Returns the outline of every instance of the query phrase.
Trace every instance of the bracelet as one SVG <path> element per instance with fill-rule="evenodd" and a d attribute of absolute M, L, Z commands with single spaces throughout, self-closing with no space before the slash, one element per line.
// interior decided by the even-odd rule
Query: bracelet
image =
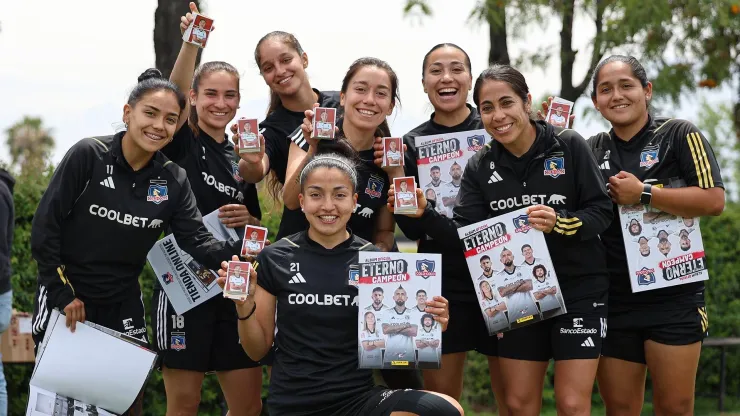
<path fill-rule="evenodd" d="M 238 316 L 238 312 L 237 315 L 238 320 L 246 320 L 250 318 L 254 313 L 256 309 L 256 303 L 255 301 L 253 308 L 249 314 L 245 317 L 243 318 Z"/>

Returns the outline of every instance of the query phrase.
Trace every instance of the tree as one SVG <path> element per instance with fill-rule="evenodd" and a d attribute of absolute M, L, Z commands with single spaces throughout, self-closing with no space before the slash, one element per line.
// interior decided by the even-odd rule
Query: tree
<path fill-rule="evenodd" d="M 182 36 L 179 29 L 180 19 L 183 15 L 189 11 L 188 4 L 189 0 L 158 0 L 158 6 L 155 12 L 155 23 L 153 35 L 155 54 L 155 65 L 163 74 L 167 79 L 169 77 L 181 47 L 182 41 Z M 201 1 L 197 0 L 193 0 L 196 4 L 202 13 Z M 199 65 L 201 54 L 200 50 L 196 62 L 196 67 Z"/>
<path fill-rule="evenodd" d="M 557 0 L 479 0 L 470 15 L 470 21 L 489 25 L 489 40 L 491 47 L 489 63 L 510 63 L 518 67 L 532 66 L 544 68 L 553 57 L 559 57 L 561 88 L 559 96 L 572 101 L 577 100 L 587 89 L 595 68 L 599 61 L 609 53 L 617 49 L 628 50 L 634 55 L 639 56 L 643 64 L 654 69 L 660 79 L 665 79 L 672 88 L 656 90 L 655 94 L 664 94 L 677 100 L 678 92 L 684 87 L 691 87 L 687 76 L 691 69 L 681 65 L 671 65 L 663 61 L 663 56 L 676 31 L 685 23 L 682 18 L 695 11 L 698 3 L 702 8 L 711 8 L 712 0 L 676 0 L 668 2 L 647 2 L 640 0 Z M 523 52 L 521 56 L 509 58 L 507 43 L 509 36 L 516 37 L 524 36 L 532 26 L 545 27 L 553 21 L 553 16 L 557 17 L 561 26 L 559 43 L 555 45 L 546 42 Z M 582 51 L 573 49 L 575 16 L 586 16 L 593 25 L 596 34 L 590 39 L 590 50 Z M 430 0 L 406 0 L 404 11 L 407 15 L 415 11 L 420 11 L 422 15 L 432 15 Z M 573 68 L 578 53 L 588 53 L 588 67 L 584 77 L 573 82 Z"/>
<path fill-rule="evenodd" d="M 7 136 L 6 142 L 11 156 L 11 165 L 21 166 L 21 170 L 31 167 L 39 168 L 45 166 L 45 163 L 54 147 L 54 140 L 51 134 L 51 130 L 44 127 L 41 119 L 33 117 L 25 116 L 22 120 L 16 123 L 5 131 Z"/>

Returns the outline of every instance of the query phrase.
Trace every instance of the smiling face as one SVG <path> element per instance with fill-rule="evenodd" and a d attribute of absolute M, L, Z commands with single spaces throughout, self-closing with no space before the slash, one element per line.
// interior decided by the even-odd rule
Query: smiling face
<path fill-rule="evenodd" d="M 164 90 L 158 90 L 145 94 L 133 107 L 128 104 L 124 106 L 123 121 L 129 125 L 126 134 L 136 146 L 146 152 L 153 153 L 161 149 L 170 142 L 175 132 L 179 118 L 180 110 L 176 95 L 172 91 Z"/>
<path fill-rule="evenodd" d="M 258 63 L 262 77 L 269 88 L 281 97 L 294 97 L 304 84 L 308 84 L 308 79 L 305 69 L 308 65 L 308 58 L 305 52 L 301 54 L 292 46 L 276 37 L 263 41 L 258 47 L 257 54 L 259 58 Z"/>
<path fill-rule="evenodd" d="M 344 109 L 344 126 L 350 125 L 361 131 L 373 131 L 384 122 L 387 116 L 391 115 L 394 105 L 392 98 L 392 88 L 390 74 L 384 69 L 370 65 L 359 68 L 349 80 L 347 90 L 340 93 L 340 102 Z"/>
<path fill-rule="evenodd" d="M 258 237 L 258 232 L 256 231 L 252 231 L 251 235 L 250 235 L 252 240 L 255 241 L 257 241 Z"/>
<path fill-rule="evenodd" d="M 420 309 L 424 309 L 426 306 L 427 296 L 425 292 L 420 292 L 416 294 L 417 305 Z"/>
<path fill-rule="evenodd" d="M 388 145 L 390 150 L 391 151 L 396 151 L 397 147 L 397 144 L 395 140 L 391 141 L 390 140 Z"/>
<path fill-rule="evenodd" d="M 371 312 L 367 312 L 365 315 L 365 321 L 367 328 L 371 331 L 375 330 L 374 329 L 376 320 L 374 314 Z"/>
<path fill-rule="evenodd" d="M 465 54 L 459 49 L 449 46 L 445 46 L 432 51 L 427 58 L 422 81 L 424 90 L 436 112 L 445 113 L 451 113 L 466 106 L 468 92 L 472 85 L 472 75 L 467 67 Z"/>
<path fill-rule="evenodd" d="M 480 285 L 481 291 L 483 295 L 487 298 L 491 298 L 492 296 L 492 290 L 490 285 L 487 281 L 483 281 Z"/>
<path fill-rule="evenodd" d="M 190 101 L 195 104 L 199 125 L 204 125 L 213 130 L 224 130 L 230 121 L 234 118 L 240 102 L 239 87 L 239 80 L 235 75 L 225 71 L 215 71 L 203 74 L 202 73 L 196 90 L 190 90 Z M 249 124 L 245 124 L 246 129 Z"/>
<path fill-rule="evenodd" d="M 534 259 L 533 255 L 533 251 L 531 247 L 527 246 L 522 249 L 522 254 L 524 255 L 525 259 L 528 263 L 531 263 Z"/>
<path fill-rule="evenodd" d="M 487 132 L 498 142 L 505 145 L 514 143 L 522 136 L 526 129 L 530 127 L 529 112 L 531 105 L 531 95 L 527 93 L 527 101 L 525 102 L 519 97 L 508 82 L 493 80 L 485 80 L 480 89 L 479 97 L 481 118 Z"/>
<path fill-rule="evenodd" d="M 306 177 L 299 197 L 300 203 L 311 228 L 319 235 L 330 238 L 346 232 L 346 225 L 354 210 L 358 196 L 354 191 L 352 182 L 348 174 L 338 168 L 320 167 L 310 172 Z"/>
<path fill-rule="evenodd" d="M 400 184 L 400 188 L 401 192 L 407 192 L 408 190 L 408 183 L 404 181 L 403 180 Z"/>
<path fill-rule="evenodd" d="M 596 75 L 597 76 L 595 92 L 596 96 L 592 99 L 595 107 L 613 126 L 626 127 L 641 121 L 647 115 L 647 101 L 652 97 L 652 84 L 648 83 L 647 87 L 642 87 L 639 79 L 635 77 L 630 66 L 624 62 L 616 61 L 605 64 Z"/>

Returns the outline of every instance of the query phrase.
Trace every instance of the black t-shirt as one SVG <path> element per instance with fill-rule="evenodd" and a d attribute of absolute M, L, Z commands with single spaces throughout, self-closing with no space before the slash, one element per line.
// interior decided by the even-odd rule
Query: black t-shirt
<path fill-rule="evenodd" d="M 369 241 L 373 241 L 377 216 L 377 211 L 386 205 L 389 186 L 389 179 L 385 171 L 374 163 L 374 149 L 357 152 L 362 164 L 358 168 L 358 187 L 356 191 L 358 195 L 358 201 L 355 212 L 351 216 L 347 226 L 356 236 Z M 290 235 L 308 229 L 308 223 L 305 214 L 299 209 L 291 212 L 287 222 L 285 214 L 277 237 L 281 238 L 286 235 Z M 308 143 L 303 141 L 303 150 L 308 151 Z"/>
<path fill-rule="evenodd" d="M 175 135 L 173 140 L 161 150 L 168 158 L 183 168 L 186 172 L 197 201 L 198 208 L 204 216 L 227 204 L 241 204 L 247 206 L 251 215 L 257 218 L 262 218 L 260 210 L 256 186 L 245 182 L 239 175 L 238 168 L 238 160 L 232 143 L 227 139 L 220 143 L 202 131 L 196 136 L 193 131 L 188 125 L 184 125 Z M 238 235 L 243 236 L 243 229 L 236 229 Z"/>
<path fill-rule="evenodd" d="M 433 240 L 424 235 L 406 235 L 410 240 L 421 240 L 418 249 L 419 253 L 441 253 L 443 259 L 442 263 L 444 280 L 443 291 L 448 300 L 465 301 L 477 304 L 474 287 L 471 282 L 464 254 L 457 245 L 452 245 L 448 242 Z M 404 143 L 408 146 L 405 155 L 405 174 L 416 178 L 417 184 L 420 184 L 418 172 L 417 157 L 415 138 L 421 136 L 437 135 L 483 129 L 478 110 L 469 104 L 470 115 L 462 123 L 451 127 L 440 125 L 434 121 L 435 113 L 431 115 L 430 119 L 412 130 L 403 137 Z M 400 226 L 406 221 L 406 217 L 396 215 L 396 220 Z M 407 232 L 402 226 L 402 231 Z"/>
<path fill-rule="evenodd" d="M 323 416 L 356 414 L 365 403 L 357 399 L 374 388 L 372 370 L 358 369 L 357 335 L 358 289 L 349 284 L 350 265 L 358 263 L 358 251 L 378 251 L 372 244 L 354 235 L 333 249 L 327 249 L 308 238 L 306 231 L 287 237 L 265 248 L 259 255 L 257 261 L 258 285 L 277 298 L 275 350 L 268 400 L 270 415 L 310 415 Z M 300 274 L 300 279 L 291 280 Z"/>
<path fill-rule="evenodd" d="M 688 186 L 696 186 L 701 188 L 724 187 L 719 167 L 710 144 L 696 126 L 686 120 L 650 117 L 645 127 L 627 142 L 618 138 L 612 129 L 609 133 L 601 133 L 589 139 L 589 144 L 598 162 L 604 181 L 622 171 L 630 172 L 645 183 L 677 178 L 684 180 Z M 704 306 L 704 282 L 699 282 L 636 293 L 632 293 L 617 205 L 614 205 L 614 220 L 601 237 L 607 249 L 607 263 L 610 275 L 610 310 L 631 309 L 659 304 L 664 309 L 679 309 L 688 306 Z"/>
<path fill-rule="evenodd" d="M 285 181 L 291 138 L 297 131 L 296 130 L 302 123 L 305 116 L 304 112 L 291 111 L 279 104 L 276 109 L 268 115 L 260 124 L 260 133 L 265 137 L 265 152 L 270 162 L 270 168 L 282 185 Z M 291 211 L 284 206 L 277 237 L 280 238 L 307 229 L 305 217 L 299 209 Z M 338 108 L 340 104 L 339 91 L 328 91 L 322 92 L 315 89 L 313 90 L 318 96 L 318 102 L 321 107 L 330 108 Z"/>

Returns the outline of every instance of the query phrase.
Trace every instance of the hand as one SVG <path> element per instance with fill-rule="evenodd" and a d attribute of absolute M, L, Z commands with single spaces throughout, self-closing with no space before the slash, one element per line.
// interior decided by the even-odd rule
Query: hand
<path fill-rule="evenodd" d="M 194 19 L 193 13 L 201 14 L 198 10 L 197 5 L 193 2 L 189 3 L 190 12 L 185 15 L 181 17 L 180 28 L 182 36 L 193 21 Z M 211 32 L 215 30 L 215 26 L 211 26 Z"/>
<path fill-rule="evenodd" d="M 609 178 L 609 182 L 607 185 L 607 191 L 613 202 L 622 205 L 633 205 L 640 202 L 640 198 L 644 185 L 636 176 L 628 172 L 621 171 L 617 174 Z"/>
<path fill-rule="evenodd" d="M 424 191 L 417 187 L 416 192 L 418 207 L 416 213 L 410 213 L 398 214 L 401 215 L 405 215 L 414 218 L 419 218 L 422 216 L 427 205 L 427 201 L 424 195 Z M 390 212 L 394 214 L 395 202 L 395 194 L 394 185 L 391 185 L 388 192 L 388 200 L 387 205 Z"/>
<path fill-rule="evenodd" d="M 246 206 L 239 204 L 228 204 L 219 208 L 219 212 L 218 217 L 224 225 L 230 228 L 239 228 L 244 227 L 247 225 L 258 225 L 260 224 L 259 220 L 252 216 L 249 212 Z"/>
<path fill-rule="evenodd" d="M 75 299 L 66 306 L 63 311 L 66 316 L 66 327 L 70 328 L 73 333 L 75 332 L 76 328 L 76 322 L 85 322 L 85 310 L 84 303 L 76 297 Z"/>
<path fill-rule="evenodd" d="M 545 205 L 536 205 L 530 207 L 527 209 L 528 219 L 530 226 L 545 233 L 550 233 L 554 227 L 557 219 L 557 216 L 553 208 Z"/>
<path fill-rule="evenodd" d="M 234 151 L 241 159 L 250 164 L 258 164 L 262 162 L 265 152 L 265 140 L 263 135 L 258 133 L 258 138 L 260 146 L 260 152 L 255 152 L 239 153 L 239 141 L 238 124 L 232 124 L 231 128 L 232 136 L 232 141 L 234 144 Z"/>
<path fill-rule="evenodd" d="M 232 299 L 237 306 L 237 311 L 245 310 L 245 314 L 241 314 L 240 316 L 244 316 L 251 311 L 254 304 L 254 300 L 253 296 L 256 290 L 257 282 L 257 274 L 253 267 L 251 269 L 248 290 L 249 295 L 244 299 Z M 225 285 L 227 276 L 228 264 L 227 260 L 221 263 L 221 269 L 218 270 L 219 277 L 216 281 L 223 291 Z M 231 261 L 241 261 L 238 256 L 232 256 Z"/>
<path fill-rule="evenodd" d="M 538 120 L 542 120 L 544 121 L 546 120 L 546 116 L 549 110 L 549 106 L 554 98 L 550 95 L 545 103 L 545 101 L 542 102 L 542 111 L 538 110 L 537 112 L 537 116 Z M 571 114 L 569 117 L 569 121 L 568 125 L 572 128 L 574 120 L 575 120 L 575 115 Z"/>
<path fill-rule="evenodd" d="M 449 320 L 449 313 L 448 300 L 441 296 L 434 296 L 432 300 L 427 300 L 426 304 L 427 304 L 425 311 L 433 315 L 434 316 L 434 320 L 440 323 L 442 332 L 446 331 Z"/>
<path fill-rule="evenodd" d="M 391 180 L 397 177 L 401 177 L 405 175 L 404 166 L 383 166 L 384 153 L 383 148 L 383 144 L 382 137 L 376 137 L 373 145 L 374 155 L 373 160 L 376 165 L 381 168 L 387 173 L 390 180 Z M 404 143 L 402 146 L 403 150 L 403 154 L 405 154 L 407 150 L 407 145 Z"/>

